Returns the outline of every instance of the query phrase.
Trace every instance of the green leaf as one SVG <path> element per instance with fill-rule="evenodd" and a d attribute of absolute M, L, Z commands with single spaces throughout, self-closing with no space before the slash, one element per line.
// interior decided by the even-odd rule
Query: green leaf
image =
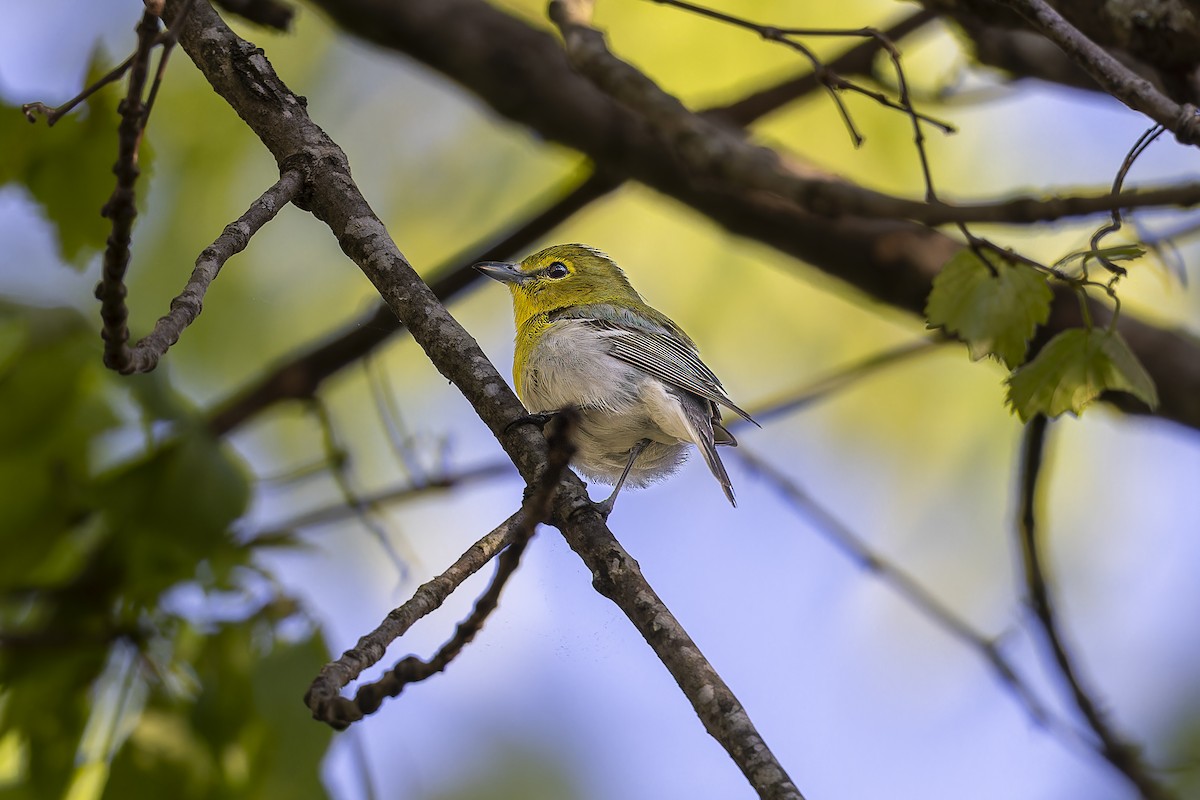
<path fill-rule="evenodd" d="M 1054 418 L 1068 411 L 1077 415 L 1104 391 L 1122 391 L 1134 395 L 1153 409 L 1158 403 L 1157 391 L 1152 379 L 1119 334 L 1102 329 L 1077 328 L 1064 331 L 1053 338 L 1033 360 L 1013 373 L 1009 379 L 1008 400 L 1024 422 L 1040 413 Z"/>
<path fill-rule="evenodd" d="M 75 310 L 23 308 L 0 303 L 0 438 L 0 483 L 6 490 L 0 513 L 0 587 L 13 583 L 25 586 L 55 584 L 76 570 L 87 552 L 85 531 L 70 532 L 87 518 L 80 499 L 80 489 L 89 479 L 89 462 L 97 439 L 117 426 L 119 421 L 105 385 L 106 376 L 100 362 L 100 345 L 93 326 Z"/>
<path fill-rule="evenodd" d="M 213 439 L 201 425 L 180 425 L 176 437 L 140 459 L 105 474 L 98 482 L 94 500 L 104 513 L 106 524 L 117 533 L 123 551 L 121 566 L 128 588 L 127 600 L 152 605 L 160 593 L 176 583 L 195 578 L 197 565 L 204 561 L 218 578 L 248 559 L 248 552 L 235 541 L 228 528 L 244 511 L 249 499 L 249 483 L 244 467 L 228 447 Z"/>
<path fill-rule="evenodd" d="M 1029 341 L 1038 326 L 1048 319 L 1052 294 L 1045 277 L 1032 267 L 1000 258 L 991 259 L 992 270 L 971 248 L 964 248 L 949 261 L 934 280 L 925 311 L 930 327 L 940 327 L 966 341 L 973 361 L 988 355 L 998 357 L 1009 369 L 1018 366 L 1024 361 Z"/>

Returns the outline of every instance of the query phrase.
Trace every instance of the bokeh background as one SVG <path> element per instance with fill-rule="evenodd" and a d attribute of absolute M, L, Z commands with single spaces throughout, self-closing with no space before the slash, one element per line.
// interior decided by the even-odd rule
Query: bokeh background
<path fill-rule="evenodd" d="M 167 614 L 184 621 L 193 641 L 223 638 L 229 656 L 210 674 L 176 638 L 168 657 L 177 686 L 118 647 L 59 733 L 72 771 L 61 784 L 72 798 L 149 796 L 157 785 L 136 775 L 189 775 L 178 796 L 331 796 L 339 798 L 736 798 L 751 792 L 645 645 L 552 528 L 539 534 L 484 632 L 444 674 L 409 689 L 351 731 L 331 737 L 309 718 L 300 698 L 324 656 L 345 649 L 518 505 L 523 485 L 512 471 L 397 504 L 376 517 L 388 546 L 357 518 L 296 529 L 287 546 L 248 548 L 243 566 L 214 584 L 199 573 L 160 596 Z M 609 524 L 739 698 L 808 797 L 1130 798 L 1135 794 L 1104 762 L 1032 720 L 979 656 L 854 563 L 736 453 L 725 451 L 740 505 L 731 510 L 699 459 L 663 485 L 624 494 Z M 6 150 L 0 190 L 0 296 L 21 320 L 59 306 L 90 364 L 80 374 L 110 405 L 116 421 L 86 443 L 86 475 L 118 469 L 157 436 L 144 425 L 151 393 L 167 397 L 177 420 L 198 417 L 281 358 L 341 328 L 378 298 L 321 223 L 288 207 L 219 276 L 200 316 L 151 379 L 118 379 L 100 371 L 96 285 L 115 138 L 112 96 L 55 129 L 25 124 L 15 106 L 70 97 L 89 73 L 130 51 L 140 2 L 50 0 L 0 7 L 0 134 Z M 857 534 L 1001 645 L 1052 708 L 1075 723 L 1057 680 L 1045 671 L 1022 601 L 1013 535 L 1018 421 L 1003 405 L 1002 370 L 949 346 L 874 373 L 804 410 L 738 433 L 743 449 L 779 468 Z M 1200 717 L 1200 540 L 1197 521 L 1200 445 L 1195 431 L 1098 407 L 1054 425 L 1043 512 L 1058 605 L 1089 682 L 1150 760 L 1194 791 Z M 530 136 L 425 68 L 341 34 L 303 4 L 290 35 L 232 24 L 260 47 L 350 159 L 358 183 L 414 267 L 426 273 L 470 241 L 484 241 L 581 174 L 581 157 Z M 925 335 L 924 322 L 869 301 L 811 268 L 718 229 L 693 211 L 631 184 L 576 215 L 541 243 L 583 241 L 611 253 L 645 297 L 688 330 L 738 403 L 753 411 L 874 354 Z M 1106 185 L 1146 122 L 1107 97 L 1030 83 L 1012 85 L 971 67 L 953 32 L 934 25 L 903 44 L 925 110 L 955 122 L 960 133 L 929 141 L 937 186 L 946 198 L 987 198 L 1023 190 Z M 145 333 L 181 287 L 198 253 L 275 178 L 269 155 L 179 51 L 153 116 L 130 279 L 131 329 Z M 363 494 L 401 486 L 413 478 L 390 443 L 397 427 L 426 477 L 504 462 L 489 432 L 410 340 L 400 336 L 377 355 L 328 382 L 322 392 L 352 485 Z M 730 101 L 805 67 L 794 54 L 736 30 L 646 2 L 601 2 L 597 19 L 614 49 L 694 108 Z M 240 542 L 343 499 L 329 471 L 289 484 L 264 479 L 325 458 L 321 426 L 303 405 L 283 404 L 234 433 L 220 458 L 249 484 L 249 502 L 231 528 Z M 867 144 L 855 150 L 828 97 L 816 94 L 757 125 L 760 139 L 874 188 L 920 196 L 920 174 L 906 118 L 849 97 Z M 1120 290 L 1129 312 L 1198 331 L 1196 251 L 1182 242 L 1172 263 L 1140 262 Z M 726 9 L 778 26 L 878 27 L 912 8 L 890 0 L 725 3 Z M 289 742 L 277 752 L 243 738 L 208 747 L 209 727 L 149 713 L 165 690 L 177 704 L 220 702 L 271 720 L 257 735 Z M 482 282 L 450 308 L 504 373 L 511 362 L 513 333 L 507 292 Z M 479 575 L 390 650 L 389 659 L 432 653 L 469 609 L 487 575 Z M 985 232 L 1047 261 L 1085 245 L 1095 221 Z M 1131 182 L 1198 177 L 1195 154 L 1164 139 L 1137 163 Z M 0 791 L 29 797 L 30 739 L 10 732 L 0 739 Z M 41 541 L 58 528 L 9 516 L 8 542 Z M 222 504 L 233 487 L 196 483 L 197 505 Z M 499 4 L 547 29 L 542 2 Z M 400 414 L 389 423 L 370 387 L 378 377 Z M 1167 230 L 1177 215 L 1142 215 L 1148 230 Z M 26 685 L 14 680 L 0 696 L 11 712 Z M 269 751 L 280 783 L 254 779 Z M 297 602 L 263 622 L 262 609 L 284 597 Z M 230 633 L 249 615 L 258 627 L 242 638 Z M 156 529 L 161 538 L 189 535 L 187 525 Z M 25 492 L 13 469 L 1 494 Z M 829 55 L 849 42 L 815 41 Z"/>

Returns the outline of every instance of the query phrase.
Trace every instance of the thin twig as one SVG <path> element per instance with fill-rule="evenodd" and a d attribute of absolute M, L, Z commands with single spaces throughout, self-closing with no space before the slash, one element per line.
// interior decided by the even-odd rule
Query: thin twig
<path fill-rule="evenodd" d="M 390 534 L 374 516 L 382 512 L 377 504 L 361 496 L 351 484 L 347 469 L 347 454 L 338 442 L 330 412 L 325 402 L 318 396 L 308 400 L 307 407 L 316 418 L 322 434 L 321 441 L 325 451 L 329 470 L 342 496 L 343 504 L 378 543 L 401 576 L 407 574 L 407 567 L 392 543 Z"/>
<path fill-rule="evenodd" d="M 930 336 L 883 350 L 848 366 L 839 368 L 827 376 L 808 383 L 801 388 L 786 392 L 775 398 L 758 403 L 751 410 L 751 417 L 763 424 L 802 409 L 852 385 L 859 380 L 872 376 L 882 369 L 934 351 L 939 345 L 953 341 L 943 336 Z M 740 426 L 744 421 L 737 419 L 730 421 L 725 427 Z"/>
<path fill-rule="evenodd" d="M 1021 197 L 993 202 L 969 203 L 926 202 L 882 193 L 828 177 L 812 177 L 784 167 L 777 153 L 734 134 L 692 112 L 637 69 L 616 57 L 608 48 L 602 34 L 589 25 L 586 0 L 553 0 L 550 5 L 551 18 L 561 30 L 571 64 L 606 94 L 642 115 L 668 143 L 674 155 L 696 176 L 705 176 L 719 184 L 776 195 L 815 215 L 829 218 L 849 217 L 903 219 L 933 225 L 966 222 L 1001 222 L 1017 224 L 1111 211 L 1115 206 L 1128 208 L 1152 205 L 1192 206 L 1200 202 L 1200 183 L 1127 193 L 1079 194 L 1046 198 Z"/>
<path fill-rule="evenodd" d="M 391 385 L 388 370 L 378 365 L 375 359 L 368 356 L 362 359 L 363 366 L 379 417 L 383 424 L 393 452 L 407 475 L 412 488 L 418 488 L 429 482 L 430 478 L 420 459 L 412 442 L 412 438 L 405 428 L 404 422 Z"/>
<path fill-rule="evenodd" d="M 297 195 L 303 186 L 303 175 L 297 171 L 288 171 L 271 187 L 258 198 L 241 217 L 226 226 L 221 235 L 197 257 L 194 268 L 182 292 L 171 302 L 169 313 L 158 320 L 151 332 L 132 347 L 122 347 L 110 357 L 106 355 L 106 364 L 124 374 L 152 371 L 167 350 L 178 341 L 182 333 L 201 313 L 204 297 L 210 285 L 228 260 L 245 249 L 254 235 Z M 120 296 L 124 297 L 124 286 L 120 283 Z"/>
<path fill-rule="evenodd" d="M 751 471 L 770 484 L 783 499 L 809 521 L 817 532 L 856 564 L 893 590 L 921 614 L 984 660 L 997 680 L 1028 713 L 1033 721 L 1068 743 L 1079 740 L 1079 733 L 1058 718 L 1039 697 L 999 646 L 998 639 L 980 633 L 915 579 L 874 551 L 865 541 L 822 506 L 794 480 L 757 455 L 740 446 L 734 453 Z"/>
<path fill-rule="evenodd" d="M 507 462 L 497 462 L 450 472 L 444 472 L 427 477 L 418 484 L 409 484 L 377 492 L 358 495 L 358 503 L 365 507 L 379 507 L 400 503 L 475 483 L 513 475 L 512 465 Z M 342 501 L 298 514 L 283 522 L 273 524 L 260 535 L 278 535 L 289 531 L 342 521 L 358 514 L 359 510 Z M 328 461 L 322 461 L 321 469 L 328 469 Z"/>
<path fill-rule="evenodd" d="M 404 326 L 385 302 L 381 304 L 324 342 L 282 363 L 251 386 L 216 406 L 209 419 L 209 428 L 215 436 L 228 433 L 264 409 L 283 400 L 313 397 L 326 378 L 373 351 Z M 620 183 L 600 174 L 591 174 L 564 193 L 560 193 L 496 240 L 482 244 L 474 244 L 448 259 L 433 271 L 429 286 L 439 300 L 445 302 L 455 297 L 481 276 L 472 266 L 480 261 L 505 259 L 545 234 L 595 199 L 606 194 Z"/>
<path fill-rule="evenodd" d="M 522 514 L 518 511 L 474 544 L 441 574 L 420 586 L 409 600 L 389 613 L 376 629 L 360 638 L 354 647 L 346 651 L 336 660 L 324 665 L 303 698 L 315 718 L 341 730 L 362 715 L 351 699 L 340 696 L 340 690 L 384 657 L 390 643 L 404 634 L 416 622 L 441 606 L 453 591 L 513 541 Z"/>
<path fill-rule="evenodd" d="M 497 569 L 490 584 L 477 601 L 470 615 L 457 626 L 453 636 L 427 662 L 411 655 L 403 659 L 376 681 L 360 686 L 352 702 L 338 695 L 331 697 L 316 694 L 318 683 L 334 665 L 327 665 L 315 681 L 305 699 L 315 717 L 340 730 L 378 709 L 385 698 L 397 696 L 406 685 L 424 680 L 444 670 L 477 635 L 490 615 L 497 607 L 502 590 L 519 565 L 521 557 L 538 524 L 549 519 L 553 499 L 560 479 L 574 453 L 573 436 L 578 416 L 569 409 L 557 415 L 547 427 L 547 465 L 538 481 L 532 485 L 519 511 L 504 524 L 512 523 L 510 541 L 497 560 Z M 354 662 L 347 679 L 352 680 L 373 662 L 365 663 L 361 659 Z M 439 606 L 439 602 L 421 604 L 423 612 L 412 618 L 410 624 Z M 390 615 L 389 619 L 415 601 L 422 591 L 433 585 L 431 581 L 420 588 L 414 598 Z M 384 649 L 395 637 L 382 642 L 386 635 L 379 639 Z M 336 664 L 340 664 L 353 651 L 348 651 Z M 357 650 L 364 649 L 361 639 Z"/>
<path fill-rule="evenodd" d="M 848 129 L 855 146 L 861 145 L 863 139 L 839 95 L 839 91 L 846 90 L 871 98 L 883 106 L 904 111 L 949 133 L 954 128 L 947 123 L 914 112 L 884 95 L 838 75 L 831 65 L 824 64 L 810 48 L 792 37 L 797 36 L 829 36 L 870 38 L 891 51 L 894 47 L 884 34 L 872 28 L 850 29 L 790 29 L 758 24 L 742 18 L 680 0 L 651 0 L 657 3 L 670 6 L 754 32 L 766 40 L 774 42 L 798 52 L 811 64 L 813 73 L 827 91 Z"/>
<path fill-rule="evenodd" d="M 140 148 L 140 142 L 143 137 L 160 88 L 165 74 L 170 55 L 178 41 L 178 28 L 187 19 L 195 0 L 189 0 L 172 28 L 160 34 L 158 43 L 162 46 L 153 82 L 146 100 L 141 128 L 137 147 Z"/>
<path fill-rule="evenodd" d="M 1083 686 L 1076 658 L 1068 652 L 1050 593 L 1047 569 L 1041 562 L 1037 525 L 1037 498 L 1048 424 L 1046 416 L 1036 415 L 1026 426 L 1021 448 L 1019 487 L 1020 491 L 1017 530 L 1024 577 L 1023 584 L 1040 631 L 1045 641 L 1053 667 L 1066 685 L 1076 706 L 1098 740 L 1100 754 L 1135 786 L 1146 800 L 1167 800 L 1175 796 L 1152 772 L 1150 767 L 1142 760 L 1139 750 L 1119 734 L 1090 691 Z"/>
<path fill-rule="evenodd" d="M 56 107 L 51 107 L 41 102 L 33 102 L 22 105 L 22 111 L 29 123 L 35 123 L 39 114 L 47 119 L 47 125 L 52 127 L 56 122 L 97 91 L 104 86 L 121 78 L 131 67 L 137 54 L 135 52 L 105 75 L 98 79 L 73 98 Z"/>
<path fill-rule="evenodd" d="M 823 73 L 811 71 L 755 92 L 722 108 L 701 112 L 705 115 L 716 115 L 743 127 L 797 99 L 807 95 L 822 86 Z M 880 41 L 876 39 L 868 39 L 848 49 L 825 65 L 827 71 L 839 75 L 857 74 L 870 75 L 873 71 L 873 61 L 880 48 Z M 882 32 L 886 39 L 896 41 L 939 19 L 935 12 L 922 8 L 903 18 Z"/>
<path fill-rule="evenodd" d="M 102 210 L 102 215 L 110 219 L 112 224 L 103 259 L 102 277 L 95 294 L 101 302 L 102 333 L 105 365 L 119 371 L 125 370 L 129 361 L 126 295 L 124 277 L 130 258 L 130 246 L 133 222 L 136 216 L 135 187 L 140 171 L 137 164 L 138 148 L 145 119 L 142 97 L 148 74 L 150 53 L 157 40 L 159 18 L 146 10 L 137 26 L 138 44 L 130 66 L 127 94 L 118 107 L 122 119 L 118 127 L 118 157 L 113 169 L 117 177 L 117 185 Z"/>
<path fill-rule="evenodd" d="M 1156 125 L 1143 132 L 1125 157 L 1114 179 L 1111 193 L 1115 195 L 1121 192 L 1125 178 L 1135 162 L 1140 156 L 1165 130 L 1161 125 Z M 1122 214 L 1120 208 L 1113 208 L 1110 222 L 1097 230 L 1090 239 L 1090 245 L 1093 250 L 1099 250 L 1103 239 L 1112 233 L 1119 231 L 1122 226 Z M 1096 255 L 1097 260 L 1117 278 L 1125 275 L 1127 271 L 1102 255 Z"/>

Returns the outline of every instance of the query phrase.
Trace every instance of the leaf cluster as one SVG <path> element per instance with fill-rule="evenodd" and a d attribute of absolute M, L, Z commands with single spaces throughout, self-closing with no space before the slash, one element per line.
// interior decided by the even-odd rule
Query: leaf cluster
<path fill-rule="evenodd" d="M 1054 294 L 1048 284 L 1052 274 L 1022 261 L 970 247 L 962 249 L 935 278 L 925 310 L 930 328 L 941 328 L 964 341 L 973 361 L 992 356 L 1009 369 L 1007 401 L 1024 422 L 1041 413 L 1052 418 L 1068 412 L 1078 415 L 1105 391 L 1129 392 L 1152 408 L 1158 404 L 1157 392 L 1152 379 L 1114 327 L 1100 328 L 1090 326 L 1059 332 L 1026 364 L 1029 346 L 1039 326 L 1048 320 Z M 1125 246 L 1067 256 L 1059 264 L 1102 257 L 1111 260 L 1127 260 L 1142 254 L 1140 248 Z"/>
<path fill-rule="evenodd" d="M 163 372 L 121 381 L 101 367 L 95 330 L 74 310 L 1 307 L 0 313 L 0 477 L 6 500 L 0 507 L 0 697 L 0 785 L 9 797 L 58 797 L 111 769 L 105 792 L 112 797 L 137 796 L 153 785 L 157 797 L 303 797 L 321 794 L 316 765 L 329 737 L 319 726 L 297 724 L 305 715 L 293 692 L 324 659 L 324 646 L 308 632 L 297 641 L 279 639 L 279 623 L 296 612 L 284 598 L 254 599 L 245 590 L 254 575 L 254 546 L 235 537 L 231 526 L 245 511 L 250 489 L 245 469 L 228 447 L 212 439 L 192 411 L 171 392 Z M 203 620 L 201 605 L 176 599 L 185 588 L 193 595 L 225 594 L 240 601 L 233 619 Z M 287 752 L 308 754 L 299 764 L 289 764 Z M 136 408 L 137 420 L 118 410 Z"/>

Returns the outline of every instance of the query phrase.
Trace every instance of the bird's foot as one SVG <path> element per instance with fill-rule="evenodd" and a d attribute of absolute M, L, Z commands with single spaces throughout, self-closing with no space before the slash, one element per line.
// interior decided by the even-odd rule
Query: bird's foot
<path fill-rule="evenodd" d="M 505 426 L 505 433 L 509 432 L 515 427 L 525 424 L 533 425 L 542 430 L 559 412 L 550 412 L 546 413 L 532 413 L 516 418 Z"/>

